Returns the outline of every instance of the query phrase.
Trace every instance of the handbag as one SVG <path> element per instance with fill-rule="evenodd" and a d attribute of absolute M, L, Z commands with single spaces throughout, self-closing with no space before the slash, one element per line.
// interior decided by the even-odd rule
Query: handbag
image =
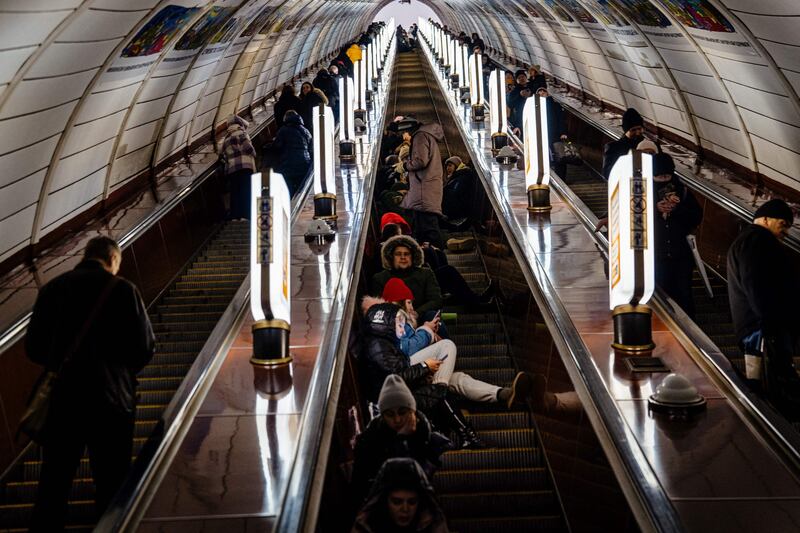
<path fill-rule="evenodd" d="M 578 146 L 571 142 L 568 141 L 564 142 L 560 141 L 553 144 L 553 158 L 556 163 L 560 163 L 576 165 L 580 165 L 583 163 Z"/>
<path fill-rule="evenodd" d="M 80 346 L 99 311 L 103 306 L 119 278 L 115 276 L 110 279 L 61 362 L 56 371 L 47 370 L 42 374 L 29 399 L 28 404 L 20 420 L 17 432 L 17 439 L 20 433 L 24 433 L 33 441 L 39 444 L 43 444 L 46 438 L 47 423 L 51 409 L 53 392 L 63 369 Z"/>

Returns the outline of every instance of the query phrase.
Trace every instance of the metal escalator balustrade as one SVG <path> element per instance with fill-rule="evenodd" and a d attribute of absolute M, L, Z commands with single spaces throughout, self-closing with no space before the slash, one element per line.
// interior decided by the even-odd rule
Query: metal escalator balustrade
<path fill-rule="evenodd" d="M 249 247 L 249 222 L 234 221 L 224 224 L 193 261 L 156 303 L 148 310 L 156 336 L 156 350 L 153 359 L 138 375 L 139 381 L 133 452 L 134 460 L 159 421 L 162 413 L 169 403 L 214 327 L 247 274 Z M 22 459 L 10 469 L 0 490 L 0 531 L 25 531 L 30 521 L 36 496 L 41 465 L 41 448 L 32 444 Z M 83 456 L 70 493 L 67 521 L 69 530 L 92 530 L 95 521 L 94 492 L 88 457 Z"/>

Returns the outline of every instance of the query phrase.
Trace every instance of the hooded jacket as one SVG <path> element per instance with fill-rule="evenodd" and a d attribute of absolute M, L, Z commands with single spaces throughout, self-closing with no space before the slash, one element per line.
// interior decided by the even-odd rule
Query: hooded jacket
<path fill-rule="evenodd" d="M 368 401 L 377 402 L 380 391 L 388 374 L 397 374 L 404 380 L 414 396 L 419 410 L 430 411 L 447 393 L 447 387 L 429 383 L 430 370 L 422 363 L 411 365 L 408 358 L 399 348 L 395 328 L 395 320 L 400 308 L 392 303 L 380 303 L 369 308 L 366 313 L 361 334 L 362 352 L 360 358 L 362 385 Z"/>
<path fill-rule="evenodd" d="M 328 105 L 328 100 L 324 93 L 319 88 L 315 88 L 310 92 L 300 97 L 301 104 L 300 105 L 299 113 L 303 119 L 303 122 L 307 130 L 313 135 L 313 116 L 316 111 L 316 108 L 320 105 Z"/>
<path fill-rule="evenodd" d="M 393 533 L 399 530 L 391 523 L 387 508 L 387 499 L 390 492 L 400 489 L 412 490 L 419 495 L 419 505 L 416 519 L 411 528 L 401 530 L 422 533 L 449 533 L 444 515 L 435 497 L 434 490 L 422 469 L 412 458 L 396 458 L 387 460 L 380 470 L 366 502 L 358 514 L 351 533 Z"/>
<path fill-rule="evenodd" d="M 333 102 L 339 98 L 339 93 L 338 82 L 326 69 L 321 69 L 313 80 L 312 85 L 316 88 L 322 91 L 327 98 L 329 102 Z"/>
<path fill-rule="evenodd" d="M 354 452 L 353 477 L 353 485 L 359 504 L 367 494 L 384 462 L 389 458 L 406 457 L 416 460 L 430 479 L 441 465 L 440 458 L 441 454 L 453 445 L 448 438 L 432 429 L 431 424 L 422 412 L 416 411 L 417 429 L 412 435 L 400 435 L 390 428 L 380 416 L 373 419 L 362 433 L 357 436 Z"/>
<path fill-rule="evenodd" d="M 273 144 L 273 149 L 278 155 L 278 163 L 275 169 L 286 177 L 301 178 L 305 176 L 311 163 L 311 134 L 304 126 L 303 118 L 293 114 L 288 117 L 283 126 L 278 131 Z"/>
<path fill-rule="evenodd" d="M 420 126 L 412 137 L 409 157 L 404 166 L 408 172 L 409 190 L 401 205 L 408 209 L 441 215 L 443 179 L 443 169 L 438 142 L 444 139 L 443 129 L 439 123 L 431 123 Z"/>
<path fill-rule="evenodd" d="M 371 281 L 370 294 L 377 296 L 382 295 L 385 284 L 393 277 L 397 277 L 403 280 L 414 295 L 414 308 L 421 315 L 430 310 L 437 310 L 441 308 L 443 303 L 440 289 L 434 273 L 431 269 L 424 266 L 424 254 L 422 248 L 412 237 L 404 235 L 398 235 L 388 239 L 381 248 L 381 255 L 383 270 L 375 274 Z M 394 251 L 397 246 L 404 246 L 410 249 L 412 254 L 412 267 L 402 270 L 396 270 L 392 268 Z"/>
<path fill-rule="evenodd" d="M 256 171 L 255 151 L 250 138 L 246 131 L 249 122 L 235 115 L 229 120 L 225 137 L 222 148 L 222 156 L 225 166 L 225 174 L 228 175 L 241 170 L 247 170 L 252 172 Z"/>

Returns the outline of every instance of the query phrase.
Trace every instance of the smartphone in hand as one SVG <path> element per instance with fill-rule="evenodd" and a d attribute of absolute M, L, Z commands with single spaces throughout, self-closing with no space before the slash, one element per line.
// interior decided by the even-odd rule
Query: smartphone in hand
<path fill-rule="evenodd" d="M 444 356 L 439 359 L 440 362 L 446 360 L 448 358 L 449 354 L 445 353 Z"/>

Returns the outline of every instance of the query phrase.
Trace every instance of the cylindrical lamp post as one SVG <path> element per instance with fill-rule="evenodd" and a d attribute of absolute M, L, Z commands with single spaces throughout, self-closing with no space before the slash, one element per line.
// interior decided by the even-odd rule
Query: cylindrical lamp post
<path fill-rule="evenodd" d="M 333 155 L 334 129 L 334 120 L 331 108 L 322 104 L 317 107 L 313 117 L 314 134 L 313 138 L 314 146 L 314 218 L 324 220 L 334 226 L 337 218 L 336 211 L 336 194 L 335 171 Z"/>
<path fill-rule="evenodd" d="M 646 304 L 652 296 L 654 288 L 654 249 L 653 214 L 655 206 L 653 199 L 652 155 L 634 150 L 619 158 L 612 169 L 608 183 L 609 271 L 610 304 L 614 325 L 614 340 L 611 347 L 624 352 L 650 352 L 655 346 L 652 339 L 652 311 Z"/>
<path fill-rule="evenodd" d="M 253 339 L 253 354 L 251 364 L 270 367 L 288 364 L 292 359 L 289 348 L 291 314 L 290 301 L 290 285 L 291 207 L 289 191 L 282 175 L 268 169 L 263 173 L 253 174 L 251 180 L 251 243 L 250 260 L 251 288 L 250 307 L 254 322 L 252 327 Z"/>
<path fill-rule="evenodd" d="M 371 60 L 369 48 L 364 45 L 360 45 L 362 57 L 361 64 L 365 99 L 366 105 L 365 109 L 371 109 L 372 101 L 373 94 L 371 82 Z"/>
<path fill-rule="evenodd" d="M 355 90 L 354 114 L 355 120 L 354 125 L 357 133 L 362 133 L 366 131 L 367 115 L 366 88 L 366 73 L 365 64 L 363 60 L 355 60 L 353 69 L 355 74 L 354 84 Z"/>
<path fill-rule="evenodd" d="M 528 211 L 536 214 L 551 211 L 549 184 L 550 174 L 550 153 L 549 136 L 547 120 L 547 99 L 536 95 L 527 99 L 523 111 L 523 140 L 525 171 L 528 200 Z"/>
<path fill-rule="evenodd" d="M 462 62 L 463 58 L 461 52 L 461 45 L 457 39 L 452 39 L 452 67 L 450 73 L 450 85 L 452 89 L 458 89 L 463 70 Z"/>
<path fill-rule="evenodd" d="M 482 69 L 482 56 L 480 52 L 474 52 L 469 59 L 469 76 L 470 98 L 472 109 L 472 120 L 480 122 L 484 121 L 484 93 Z"/>
<path fill-rule="evenodd" d="M 355 94 L 353 80 L 347 76 L 342 76 L 339 81 L 340 106 L 339 111 L 340 119 L 339 138 L 340 160 L 349 162 L 354 160 L 355 156 L 354 102 Z"/>
<path fill-rule="evenodd" d="M 490 73 L 489 92 L 490 92 L 489 99 L 492 151 L 495 156 L 501 148 L 508 145 L 508 136 L 506 132 L 507 125 L 506 118 L 506 95 L 504 79 L 504 72 L 500 69 L 495 69 Z"/>

